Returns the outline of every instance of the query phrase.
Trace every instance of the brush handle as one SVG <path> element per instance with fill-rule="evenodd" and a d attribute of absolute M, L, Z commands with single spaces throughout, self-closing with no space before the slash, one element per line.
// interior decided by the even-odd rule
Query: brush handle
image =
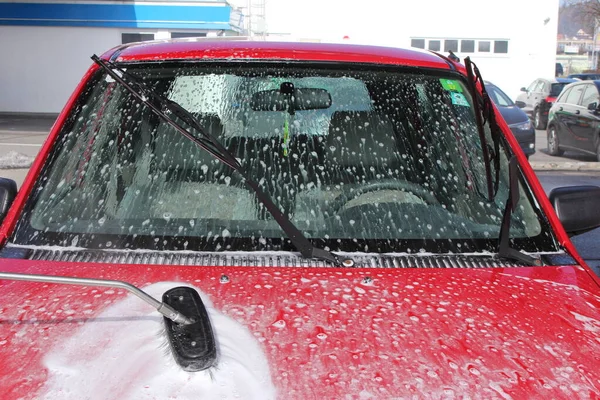
<path fill-rule="evenodd" d="M 168 305 L 156 299 L 135 286 L 123 281 L 69 277 L 65 276 L 55 276 L 31 274 L 0 272 L 0 279 L 6 280 L 25 281 L 88 286 L 99 286 L 108 287 L 126 290 L 154 307 L 162 315 L 176 323 L 187 325 L 194 322 Z"/>

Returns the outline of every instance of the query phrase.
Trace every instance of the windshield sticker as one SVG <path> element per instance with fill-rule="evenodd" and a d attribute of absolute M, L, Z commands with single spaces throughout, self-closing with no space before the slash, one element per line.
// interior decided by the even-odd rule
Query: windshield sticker
<path fill-rule="evenodd" d="M 445 90 L 449 91 L 458 92 L 463 92 L 463 89 L 459 82 L 455 80 L 445 79 L 440 79 L 440 82 Z"/>
<path fill-rule="evenodd" d="M 470 107 L 470 105 L 467 100 L 465 96 L 461 93 L 457 93 L 453 92 L 451 93 L 452 103 L 453 105 L 457 105 L 461 106 Z"/>

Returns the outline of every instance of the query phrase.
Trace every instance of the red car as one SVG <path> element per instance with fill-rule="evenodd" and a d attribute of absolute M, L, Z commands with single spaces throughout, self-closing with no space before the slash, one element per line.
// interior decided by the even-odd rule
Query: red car
<path fill-rule="evenodd" d="M 598 187 L 560 188 L 547 198 L 512 133 L 485 92 L 481 75 L 468 57 L 463 66 L 435 53 L 351 45 L 186 41 L 127 44 L 94 58 L 92 65 L 60 115 L 18 194 L 13 181 L 0 180 L 1 243 L 0 258 L 0 388 L 3 399 L 249 399 L 536 398 L 600 398 L 600 282 L 578 254 L 568 236 L 599 226 Z"/>

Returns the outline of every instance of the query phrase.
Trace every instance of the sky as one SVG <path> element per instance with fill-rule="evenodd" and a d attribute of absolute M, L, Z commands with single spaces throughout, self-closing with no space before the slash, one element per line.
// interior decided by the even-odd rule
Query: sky
<path fill-rule="evenodd" d="M 354 2 L 343 0 L 266 0 L 266 13 L 268 32 L 278 34 L 289 34 L 297 38 L 341 38 L 375 23 L 380 10 L 374 8 L 383 6 L 394 0 L 369 0 L 369 7 L 364 7 L 364 3 Z M 239 7 L 247 7 L 248 0 L 228 0 L 233 4 Z M 256 5 L 261 0 L 253 0 Z"/>
<path fill-rule="evenodd" d="M 457 3 L 449 0 L 370 0 L 361 2 L 348 0 L 263 0 L 266 4 L 267 29 L 271 33 L 286 33 L 295 38 L 308 39 L 341 40 L 345 36 L 362 41 L 377 40 L 384 36 L 392 36 L 396 34 L 406 36 L 406 29 L 410 30 L 410 35 L 424 35 L 414 28 L 414 20 L 427 19 L 428 32 L 435 36 L 435 30 L 447 32 L 449 24 L 453 25 L 451 30 L 458 33 L 463 30 L 473 32 L 488 25 L 490 16 L 486 14 L 485 2 L 493 0 L 461 0 L 457 9 Z M 521 15 L 529 15 L 528 19 L 534 19 L 537 13 L 541 16 L 545 11 L 538 9 L 540 2 L 549 5 L 548 9 L 554 9 L 551 4 L 559 0 L 524 0 Z M 506 13 L 493 17 L 506 19 L 508 24 L 517 15 L 512 7 L 506 7 Z M 233 4 L 244 7 L 248 4 L 248 0 L 230 0 Z M 527 11 L 528 3 L 536 4 L 537 11 L 530 15 Z M 410 28 L 401 25 L 410 18 Z M 261 0 L 251 0 L 258 4 Z"/>

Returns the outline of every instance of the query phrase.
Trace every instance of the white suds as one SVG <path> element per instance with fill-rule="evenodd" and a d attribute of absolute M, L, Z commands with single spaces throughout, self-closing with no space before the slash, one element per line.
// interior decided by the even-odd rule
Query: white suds
<path fill-rule="evenodd" d="M 74 326 L 74 335 L 55 345 L 43 361 L 49 375 L 45 385 L 40 392 L 47 399 L 170 399 L 275 399 L 275 388 L 271 380 L 268 362 L 260 345 L 247 328 L 216 310 L 206 294 L 199 292 L 207 309 L 217 341 L 218 355 L 217 366 L 203 372 L 185 372 L 176 363 L 168 347 L 163 319 L 152 307 L 132 295 L 110 306 L 93 319 L 88 321 L 81 327 Z M 180 284 L 162 282 L 143 288 L 147 292 L 159 300 L 165 291 Z"/>

